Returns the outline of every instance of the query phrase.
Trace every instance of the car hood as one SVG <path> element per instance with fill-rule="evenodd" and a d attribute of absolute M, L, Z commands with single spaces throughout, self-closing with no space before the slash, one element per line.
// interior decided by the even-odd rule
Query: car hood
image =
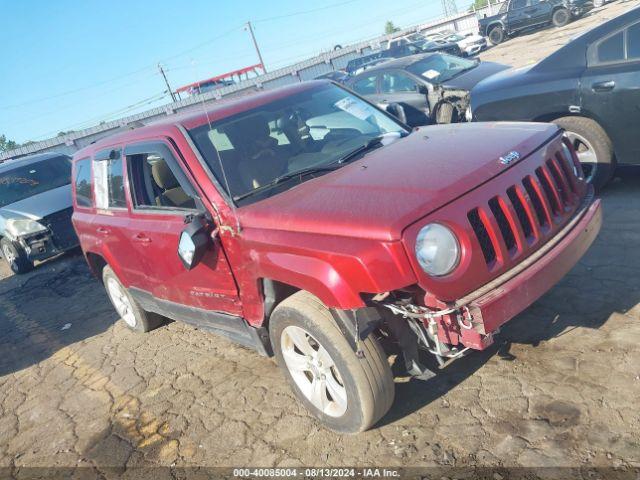
<path fill-rule="evenodd" d="M 39 220 L 46 216 L 72 206 L 71 189 L 71 185 L 66 185 L 38 194 L 0 208 L 0 215 L 5 218 L 28 218 L 34 220 Z"/>
<path fill-rule="evenodd" d="M 454 78 L 443 83 L 443 87 L 449 89 L 471 90 L 476 84 L 485 79 L 510 68 L 509 66 L 503 64 L 492 62 L 480 62 L 477 67 L 470 70 L 459 75 Z"/>
<path fill-rule="evenodd" d="M 553 124 L 514 123 L 496 123 L 441 125 L 420 128 L 407 137 L 373 151 L 364 157 L 337 170 L 317 177 L 272 197 L 237 209 L 242 228 L 268 229 L 375 239 L 387 241 L 399 240 L 406 227 L 506 170 L 498 158 L 512 151 L 517 151 L 522 159 L 550 139 L 559 130 Z"/>
<path fill-rule="evenodd" d="M 484 40 L 484 37 L 483 37 L 479 35 L 471 35 L 467 37 L 466 37 L 458 42 L 458 43 L 461 47 L 470 45 L 475 43 L 476 42 Z"/>

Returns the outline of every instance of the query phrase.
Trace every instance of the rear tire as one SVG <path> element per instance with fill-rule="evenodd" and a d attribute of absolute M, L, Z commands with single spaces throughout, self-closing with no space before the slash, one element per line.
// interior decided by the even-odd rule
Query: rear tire
<path fill-rule="evenodd" d="M 564 8 L 559 8 L 553 13 L 552 18 L 552 22 L 555 27 L 562 27 L 568 24 L 571 19 L 571 15 L 568 9 Z"/>
<path fill-rule="evenodd" d="M 271 340 L 276 359 L 292 389 L 302 403 L 325 427 L 340 433 L 357 433 L 368 429 L 388 411 L 394 401 L 395 389 L 392 373 L 386 356 L 377 340 L 371 335 L 360 343 L 364 357 L 359 359 L 337 326 L 329 309 L 316 297 L 307 292 L 301 291 L 284 300 L 273 312 L 269 327 Z"/>
<path fill-rule="evenodd" d="M 615 161 L 613 148 L 611 140 L 599 124 L 593 120 L 585 117 L 569 116 L 557 119 L 552 122 L 565 129 L 565 134 L 570 140 L 575 148 L 582 166 L 585 177 L 594 187 L 596 191 L 601 190 L 612 177 L 615 171 Z"/>
<path fill-rule="evenodd" d="M 16 274 L 24 274 L 32 270 L 34 266 L 32 261 L 27 256 L 26 252 L 18 245 L 6 238 L 2 238 L 0 241 L 0 247 L 2 256 L 11 269 Z"/>
<path fill-rule="evenodd" d="M 102 274 L 103 281 L 109 298 L 113 306 L 129 329 L 142 333 L 148 332 L 162 325 L 165 321 L 164 317 L 157 314 L 145 311 L 140 306 L 131 295 L 127 288 L 123 286 L 109 265 L 104 267 Z"/>
<path fill-rule="evenodd" d="M 488 34 L 489 39 L 493 45 L 497 45 L 501 43 L 505 40 L 505 36 L 503 28 L 500 26 L 495 26 L 490 30 L 489 35 Z"/>

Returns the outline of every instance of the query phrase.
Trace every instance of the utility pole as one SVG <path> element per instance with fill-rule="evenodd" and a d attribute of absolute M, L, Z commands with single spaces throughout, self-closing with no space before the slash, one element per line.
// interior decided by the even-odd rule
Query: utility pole
<path fill-rule="evenodd" d="M 246 24 L 246 26 L 250 34 L 255 48 L 259 59 L 260 63 L 262 66 L 264 73 L 267 73 L 263 59 L 260 52 L 252 27 L 250 20 Z"/>
<path fill-rule="evenodd" d="M 442 1 L 442 5 L 444 16 L 447 17 L 453 16 L 457 14 L 458 12 L 457 6 L 455 0 L 440 0 Z"/>
<path fill-rule="evenodd" d="M 168 92 L 170 95 L 173 102 L 176 102 L 176 97 L 174 93 L 171 88 L 166 75 L 161 64 L 159 62 L 158 64 L 158 68 L 160 72 L 160 73 L 164 79 Z"/>

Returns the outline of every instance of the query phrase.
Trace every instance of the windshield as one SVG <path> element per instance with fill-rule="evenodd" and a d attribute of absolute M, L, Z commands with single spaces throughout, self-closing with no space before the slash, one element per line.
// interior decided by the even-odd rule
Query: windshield
<path fill-rule="evenodd" d="M 71 164 L 68 157 L 61 156 L 37 162 L 24 166 L 15 165 L 17 166 L 9 171 L 0 171 L 0 207 L 4 207 L 35 195 L 66 185 L 70 184 L 71 170 Z"/>
<path fill-rule="evenodd" d="M 190 130 L 194 142 L 222 188 L 233 198 L 243 197 L 248 193 L 270 183 L 275 179 L 288 173 L 335 164 L 341 159 L 373 138 L 390 133 L 407 134 L 405 129 L 391 117 L 343 89 L 330 84 L 292 95 L 217 122 Z M 238 200 L 241 205 L 257 201 L 281 192 L 313 177 L 313 175 L 296 177 L 273 188 Z"/>
<path fill-rule="evenodd" d="M 438 84 L 451 79 L 461 73 L 476 67 L 477 61 L 463 59 L 455 56 L 444 54 L 433 54 L 408 66 L 407 70 L 414 74 L 424 77 L 431 83 Z"/>

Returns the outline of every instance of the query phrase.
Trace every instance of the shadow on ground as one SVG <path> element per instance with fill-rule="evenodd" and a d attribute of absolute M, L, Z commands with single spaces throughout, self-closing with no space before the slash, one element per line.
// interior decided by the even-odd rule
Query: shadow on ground
<path fill-rule="evenodd" d="M 108 329 L 117 318 L 100 282 L 93 278 L 82 256 L 78 250 L 41 264 L 28 274 L 9 276 L 0 280 L 0 361 L 0 377 L 26 368 L 47 358 L 63 347 L 96 335 Z"/>

